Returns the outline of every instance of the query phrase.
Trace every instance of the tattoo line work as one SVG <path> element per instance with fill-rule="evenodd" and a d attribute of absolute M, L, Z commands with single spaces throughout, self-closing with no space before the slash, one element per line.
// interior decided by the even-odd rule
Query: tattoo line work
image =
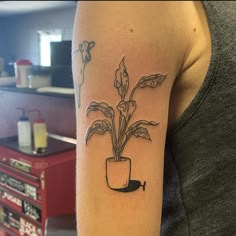
<path fill-rule="evenodd" d="M 129 87 L 129 75 L 126 68 L 124 58 L 120 62 L 119 67 L 115 72 L 115 77 L 114 86 L 118 91 L 120 97 L 120 101 L 116 107 L 119 113 L 119 120 L 118 129 L 116 129 L 115 118 L 115 111 L 113 107 L 109 106 L 109 104 L 105 102 L 100 102 L 92 101 L 86 110 L 87 117 L 91 111 L 97 111 L 102 112 L 107 119 L 93 121 L 91 125 L 88 129 L 85 137 L 87 145 L 89 139 L 95 134 L 102 135 L 109 131 L 111 137 L 113 156 L 106 159 L 106 180 L 107 184 L 110 189 L 122 192 L 131 192 L 136 190 L 142 186 L 144 192 L 145 191 L 146 181 L 144 181 L 142 185 L 141 182 L 137 180 L 131 180 L 131 159 L 127 157 L 121 156 L 127 143 L 132 136 L 145 139 L 151 141 L 151 138 L 147 128 L 142 127 L 145 126 L 157 126 L 159 123 L 153 121 L 139 120 L 130 125 L 129 124 L 131 118 L 135 112 L 136 108 L 136 102 L 133 98 L 135 93 L 138 89 L 149 87 L 150 88 L 155 88 L 163 83 L 167 75 L 156 74 L 148 76 L 143 76 L 132 90 L 128 99 L 126 98 Z"/>
<path fill-rule="evenodd" d="M 83 41 L 80 45 L 79 43 L 79 48 L 73 52 L 73 54 L 77 53 L 79 50 L 82 62 L 80 65 L 78 76 L 78 84 L 76 88 L 77 89 L 78 103 L 78 108 L 80 108 L 81 104 L 81 87 L 84 82 L 85 78 L 84 71 L 85 73 L 85 68 L 87 64 L 87 63 L 91 61 L 91 55 L 90 50 L 95 46 L 95 42 L 93 41 L 89 42 L 87 41 Z"/>

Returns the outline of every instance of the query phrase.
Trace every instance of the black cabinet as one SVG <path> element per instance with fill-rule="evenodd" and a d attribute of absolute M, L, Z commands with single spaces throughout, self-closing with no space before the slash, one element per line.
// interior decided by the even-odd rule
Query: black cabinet
<path fill-rule="evenodd" d="M 71 40 L 67 40 L 67 41 L 56 42 L 52 42 L 50 43 L 51 57 L 51 70 L 52 86 L 58 87 L 73 88 L 72 66 L 71 54 L 71 50 L 72 44 Z"/>

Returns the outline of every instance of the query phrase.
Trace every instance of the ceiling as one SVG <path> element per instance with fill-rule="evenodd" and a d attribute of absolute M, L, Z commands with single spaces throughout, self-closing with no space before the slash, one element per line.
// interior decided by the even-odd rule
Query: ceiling
<path fill-rule="evenodd" d="M 56 9 L 60 8 L 71 7 L 73 6 L 76 7 L 77 1 L 0 1 L 0 16 L 6 16 L 20 14 L 35 12 L 39 11 Z"/>

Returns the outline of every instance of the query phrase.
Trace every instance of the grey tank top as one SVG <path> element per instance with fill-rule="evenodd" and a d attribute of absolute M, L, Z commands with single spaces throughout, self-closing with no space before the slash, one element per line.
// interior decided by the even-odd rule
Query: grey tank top
<path fill-rule="evenodd" d="M 209 28 L 211 33 L 212 47 L 212 56 L 208 72 L 204 81 L 199 91 L 189 106 L 173 127 L 169 130 L 167 136 L 164 172 L 163 200 L 161 236 L 236 236 L 236 68 L 235 38 L 236 26 L 236 1 L 204 1 L 203 4 L 207 15 Z"/>

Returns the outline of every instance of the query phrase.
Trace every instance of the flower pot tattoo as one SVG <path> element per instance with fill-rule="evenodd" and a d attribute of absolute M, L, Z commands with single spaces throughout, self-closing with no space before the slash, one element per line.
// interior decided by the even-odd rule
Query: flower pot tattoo
<path fill-rule="evenodd" d="M 157 126 L 160 124 L 154 121 L 140 120 L 130 124 L 130 120 L 134 115 L 136 110 L 137 104 L 135 100 L 135 93 L 142 89 L 149 88 L 154 89 L 162 84 L 168 75 L 156 74 L 141 77 L 137 84 L 133 87 L 128 96 L 129 86 L 129 75 L 125 63 L 125 58 L 122 58 L 117 69 L 115 71 L 115 76 L 113 84 L 114 87 L 117 91 L 120 98 L 116 107 L 112 107 L 107 102 L 101 101 L 103 102 L 92 101 L 89 105 L 86 111 L 87 117 L 90 112 L 99 112 L 104 115 L 104 119 L 93 121 L 89 128 L 88 128 L 85 136 L 86 144 L 87 145 L 89 140 L 94 134 L 103 135 L 108 132 L 111 138 L 112 152 L 113 150 L 111 157 L 106 157 L 105 167 L 106 175 L 106 182 L 108 187 L 112 190 L 123 192 L 132 192 L 142 187 L 143 191 L 145 191 L 146 185 L 146 181 L 140 182 L 142 181 L 131 179 L 131 158 L 123 156 L 123 152 L 128 142 L 132 137 L 145 139 L 151 141 L 151 138 L 147 126 Z M 91 59 L 90 49 L 96 44 L 93 41 L 91 45 L 86 41 L 81 44 L 79 51 L 81 52 L 81 58 L 84 63 L 82 67 L 82 79 L 79 83 L 79 90 L 84 81 L 84 72 L 85 66 Z M 115 119 L 116 115 L 118 115 L 118 121 L 116 124 Z M 116 173 L 123 173 L 121 175 Z"/>

